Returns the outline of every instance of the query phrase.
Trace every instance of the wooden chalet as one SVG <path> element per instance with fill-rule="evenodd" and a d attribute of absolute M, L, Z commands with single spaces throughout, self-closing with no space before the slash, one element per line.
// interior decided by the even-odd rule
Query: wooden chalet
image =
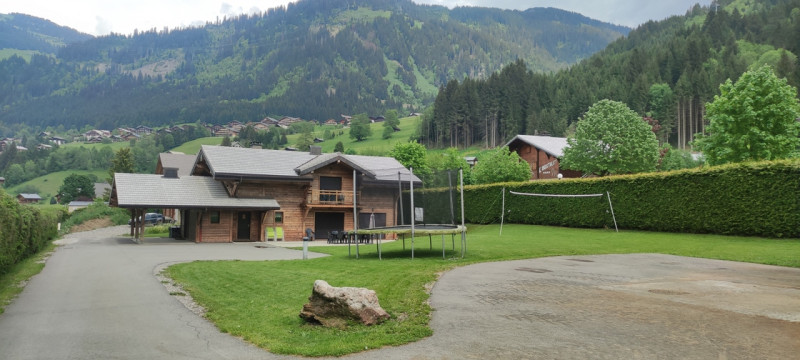
<path fill-rule="evenodd" d="M 326 238 L 331 231 L 353 230 L 356 216 L 361 224 L 374 217 L 376 227 L 395 225 L 399 198 L 398 177 L 404 182 L 420 180 L 393 158 L 349 155 L 338 153 L 321 154 L 318 147 L 312 147 L 312 152 L 297 152 L 213 146 L 203 146 L 195 159 L 190 175 L 184 176 L 175 171 L 165 171 L 165 175 L 133 174 L 116 173 L 110 205 L 131 209 L 133 216 L 140 216 L 149 208 L 175 208 L 180 212 L 181 222 L 179 236 L 197 242 L 266 241 L 270 233 L 282 233 L 286 241 L 300 241 L 309 227 L 320 238 Z M 140 230 L 132 229 L 135 235 Z"/>
<path fill-rule="evenodd" d="M 38 194 L 22 193 L 20 193 L 17 197 L 18 202 L 22 204 L 34 204 L 38 203 L 43 200 Z"/>
<path fill-rule="evenodd" d="M 545 136 L 525 135 L 517 135 L 505 145 L 511 151 L 515 152 L 524 160 L 529 163 L 531 171 L 531 180 L 548 179 L 557 179 L 559 174 L 566 178 L 581 177 L 581 172 L 569 170 L 560 168 L 560 160 L 563 156 L 563 150 L 569 146 L 566 138 Z"/>

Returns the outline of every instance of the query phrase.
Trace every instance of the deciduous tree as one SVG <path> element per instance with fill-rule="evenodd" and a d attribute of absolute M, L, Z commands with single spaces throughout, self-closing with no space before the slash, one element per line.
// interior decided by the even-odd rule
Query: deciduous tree
<path fill-rule="evenodd" d="M 350 138 L 354 139 L 357 141 L 361 141 L 365 139 L 371 135 L 372 131 L 370 125 L 370 120 L 366 114 L 362 113 L 354 116 L 351 120 L 350 129 Z"/>
<path fill-rule="evenodd" d="M 430 168 L 426 158 L 427 150 L 424 145 L 414 142 L 408 142 L 406 143 L 397 143 L 390 152 L 389 155 L 399 161 L 405 168 L 413 168 L 413 172 L 416 174 L 426 174 L 430 172 Z"/>
<path fill-rule="evenodd" d="M 708 163 L 712 165 L 753 160 L 765 160 L 785 158 L 795 153 L 800 145 L 800 124 L 796 120 L 800 115 L 800 106 L 797 99 L 797 89 L 787 84 L 786 79 L 778 79 L 769 66 L 763 66 L 758 69 L 745 72 L 735 84 L 730 79 L 720 86 L 721 95 L 715 96 L 714 101 L 707 105 L 707 116 L 710 120 L 706 135 L 698 135 L 695 144 L 698 149 L 702 150 Z"/>
<path fill-rule="evenodd" d="M 67 204 L 77 198 L 82 196 L 90 198 L 93 198 L 94 194 L 94 185 L 92 181 L 88 176 L 75 174 L 67 176 L 58 191 L 60 195 L 60 204 Z"/>
<path fill-rule="evenodd" d="M 659 154 L 658 142 L 649 124 L 643 121 L 641 117 L 623 103 L 609 100 L 601 100 L 591 107 L 577 125 L 575 136 L 567 140 L 569 145 L 565 150 L 561 167 L 600 175 L 632 173 L 656 170 Z"/>
<path fill-rule="evenodd" d="M 476 183 L 481 184 L 515 181 L 525 181 L 531 179 L 531 171 L 528 163 L 521 159 L 517 153 L 509 150 L 508 147 L 501 147 L 480 158 L 473 171 L 473 175 Z"/>

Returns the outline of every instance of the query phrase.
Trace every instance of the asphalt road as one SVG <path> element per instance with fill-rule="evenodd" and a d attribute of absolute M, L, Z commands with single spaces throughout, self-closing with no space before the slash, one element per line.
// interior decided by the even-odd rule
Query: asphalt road
<path fill-rule="evenodd" d="M 458 268 L 443 275 L 433 288 L 431 299 L 433 336 L 411 344 L 364 352 L 345 357 L 351 359 L 670 359 L 796 359 L 800 353 L 800 269 L 653 254 L 560 257 L 480 264 Z M 173 262 L 208 259 L 274 260 L 302 258 L 302 252 L 275 247 L 261 248 L 254 244 L 203 244 L 149 239 L 140 245 L 118 235 L 126 232 L 124 226 L 69 235 L 49 260 L 44 270 L 32 279 L 20 296 L 0 316 L 0 359 L 273 359 L 290 357 L 274 355 L 217 330 L 213 325 L 190 311 L 173 296 L 154 275 L 160 267 Z"/>
<path fill-rule="evenodd" d="M 273 260 L 302 258 L 302 253 L 282 248 L 257 248 L 250 244 L 196 244 L 189 242 L 162 241 L 146 239 L 141 245 L 118 235 L 126 233 L 127 227 L 122 226 L 72 234 L 60 241 L 64 244 L 48 260 L 44 270 L 32 279 L 20 295 L 0 317 L 0 358 L 5 359 L 272 359 L 277 357 L 241 340 L 219 332 L 213 325 L 190 311 L 168 293 L 154 275 L 154 270 L 162 263 L 207 259 Z"/>

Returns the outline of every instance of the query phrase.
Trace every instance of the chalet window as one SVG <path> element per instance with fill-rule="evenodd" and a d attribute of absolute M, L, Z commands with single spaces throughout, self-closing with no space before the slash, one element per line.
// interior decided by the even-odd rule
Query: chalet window
<path fill-rule="evenodd" d="M 276 211 L 275 214 L 274 219 L 274 223 L 277 224 L 282 224 L 283 222 L 283 212 L 281 211 Z"/>
<path fill-rule="evenodd" d="M 332 177 L 320 176 L 320 190 L 324 190 L 339 191 L 342 189 L 342 177 Z"/>
<path fill-rule="evenodd" d="M 220 212 L 218 211 L 213 211 L 211 212 L 210 213 L 210 222 L 213 223 L 220 223 Z"/>
<path fill-rule="evenodd" d="M 340 192 L 342 188 L 342 177 L 332 177 L 320 176 L 320 201 L 324 203 L 332 203 L 341 202 L 344 200 L 342 194 L 336 192 Z"/>

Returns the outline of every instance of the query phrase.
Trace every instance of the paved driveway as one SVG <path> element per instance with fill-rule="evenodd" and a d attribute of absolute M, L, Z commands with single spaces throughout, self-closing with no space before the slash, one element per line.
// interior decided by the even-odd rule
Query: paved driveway
<path fill-rule="evenodd" d="M 650 359 L 795 359 L 800 351 L 800 269 L 796 269 L 652 254 L 559 257 L 480 264 L 455 269 L 443 275 L 432 291 L 434 335 L 415 343 L 350 355 L 354 359 L 462 359 L 466 358 L 609 359 L 629 358 Z M 0 359 L 262 359 L 288 358 L 268 353 L 223 333 L 179 303 L 154 276 L 154 270 L 165 263 L 205 259 L 275 260 L 301 258 L 301 252 L 280 248 L 258 248 L 253 244 L 201 244 L 149 239 L 139 246 L 119 235 L 127 230 L 123 226 L 70 235 L 50 259 L 42 273 L 34 277 L 17 300 L 0 317 Z"/>
<path fill-rule="evenodd" d="M 165 240 L 145 239 L 144 244 L 135 244 L 129 239 L 119 236 L 128 230 L 123 226 L 71 234 L 59 242 L 65 243 L 51 256 L 42 272 L 33 278 L 22 293 L 0 318 L 0 358 L 5 359 L 267 359 L 276 357 L 227 334 L 220 333 L 213 325 L 192 313 L 168 293 L 154 275 L 154 269 L 163 263 L 207 259 L 276 260 L 303 258 L 301 252 L 280 248 L 257 248 L 251 243 L 221 244 L 198 244 Z"/>

